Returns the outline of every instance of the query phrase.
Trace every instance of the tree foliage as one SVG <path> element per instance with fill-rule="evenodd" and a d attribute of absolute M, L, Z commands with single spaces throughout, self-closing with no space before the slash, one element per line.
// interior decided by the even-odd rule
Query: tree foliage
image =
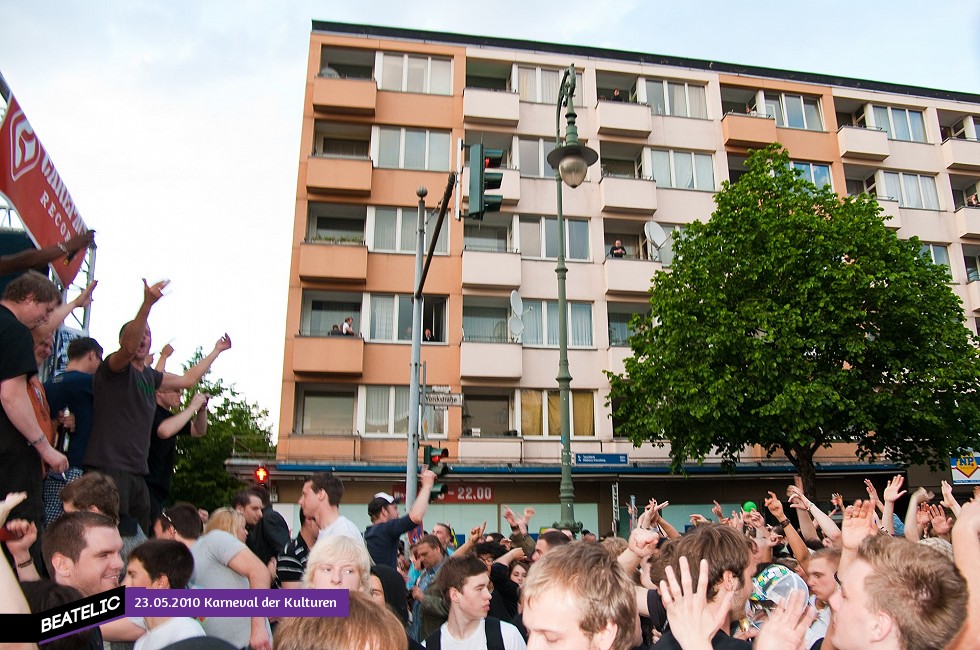
<path fill-rule="evenodd" d="M 274 456 L 275 448 L 271 443 L 271 428 L 267 422 L 268 411 L 249 401 L 235 389 L 234 384 L 227 385 L 221 378 L 211 379 L 208 373 L 193 392 L 204 392 L 213 396 L 208 405 L 209 413 L 207 434 L 203 437 L 179 436 L 177 444 L 177 458 L 171 496 L 171 502 L 185 501 L 209 510 L 229 504 L 232 495 L 245 486 L 225 470 L 225 461 L 233 456 L 233 451 L 238 454 L 269 458 Z M 185 368 L 189 368 L 203 357 L 199 348 Z M 185 397 L 185 407 L 192 395 L 188 393 Z"/>
<path fill-rule="evenodd" d="M 858 456 L 869 461 L 883 456 L 896 463 L 941 466 L 956 449 L 967 447 L 980 418 L 977 393 L 980 362 L 958 300 L 949 287 L 948 270 L 920 256 L 918 240 L 902 240 L 886 228 L 877 203 L 870 196 L 840 197 L 828 187 L 816 188 L 791 168 L 788 153 L 778 143 L 748 156 L 747 172 L 734 184 L 725 183 L 710 222 L 692 224 L 676 242 L 673 268 L 654 277 L 649 298 L 654 322 L 636 317 L 624 375 L 609 374 L 616 425 L 638 445 L 645 441 L 670 444 L 673 469 L 716 452 L 730 470 L 746 446 L 760 444 L 770 455 L 782 453 L 796 467 L 811 494 L 815 487 L 814 452 L 835 442 L 855 442 Z"/>

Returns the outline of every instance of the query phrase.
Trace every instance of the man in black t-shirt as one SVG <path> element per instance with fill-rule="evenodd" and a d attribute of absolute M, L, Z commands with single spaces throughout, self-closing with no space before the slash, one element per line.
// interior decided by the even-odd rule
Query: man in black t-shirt
<path fill-rule="evenodd" d="M 196 393 L 186 408 L 179 411 L 181 400 L 181 390 L 157 390 L 156 395 L 156 409 L 153 422 L 148 457 L 148 473 L 145 478 L 150 498 L 151 522 L 159 516 L 170 493 L 176 458 L 176 445 L 178 436 L 185 435 L 200 437 L 207 433 L 207 403 L 210 396 L 204 393 Z"/>
<path fill-rule="evenodd" d="M 62 298 L 54 284 L 40 274 L 32 271 L 24 274 L 8 284 L 0 301 L 0 441 L 0 496 L 13 492 L 27 492 L 27 499 L 12 509 L 10 517 L 36 523 L 40 531 L 44 522 L 42 483 L 42 468 L 45 464 L 55 472 L 64 472 L 68 466 L 68 459 L 52 447 L 40 426 L 28 394 L 28 381 L 37 371 L 31 328 L 44 325 Z M 40 558 L 40 544 L 35 542 L 31 553 L 37 567 L 44 574 Z"/>

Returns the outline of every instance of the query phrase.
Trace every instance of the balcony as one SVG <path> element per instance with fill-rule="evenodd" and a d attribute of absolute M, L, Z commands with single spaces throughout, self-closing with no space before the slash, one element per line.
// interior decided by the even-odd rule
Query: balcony
<path fill-rule="evenodd" d="M 375 115 L 377 92 L 377 83 L 371 79 L 353 79 L 318 76 L 313 80 L 313 106 L 316 111 L 362 115 Z"/>
<path fill-rule="evenodd" d="M 501 183 L 501 187 L 497 190 L 489 190 L 485 193 L 493 195 L 501 195 L 503 198 L 503 203 L 511 205 L 518 203 L 521 197 L 521 190 L 520 173 L 518 169 L 501 168 L 489 171 L 502 173 L 503 177 Z M 468 165 L 463 170 L 461 182 L 462 194 L 465 199 L 469 198 L 469 186 L 470 172 Z"/>
<path fill-rule="evenodd" d="M 966 288 L 968 299 L 968 304 L 964 304 L 965 309 L 972 309 L 973 312 L 980 312 L 980 280 L 967 283 Z"/>
<path fill-rule="evenodd" d="M 652 277 L 663 269 L 662 263 L 646 260 L 619 258 L 606 258 L 603 264 L 607 293 L 618 293 L 623 294 L 646 295 L 649 291 Z"/>
<path fill-rule="evenodd" d="M 516 127 L 519 121 L 520 113 L 520 104 L 519 95 L 515 92 L 466 87 L 463 94 L 463 107 L 464 121 L 468 122 L 489 124 Z"/>
<path fill-rule="evenodd" d="M 523 374 L 523 348 L 520 344 L 503 342 L 499 343 L 483 343 L 462 341 L 460 351 L 460 373 L 463 378 L 498 379 L 520 379 Z"/>
<path fill-rule="evenodd" d="M 623 212 L 652 215 L 657 209 L 657 190 L 656 183 L 653 179 L 632 178 L 613 176 L 603 176 L 599 182 L 602 210 L 613 212 Z"/>
<path fill-rule="evenodd" d="M 943 158 L 946 168 L 951 170 L 975 172 L 980 171 L 980 141 L 953 138 L 947 140 L 941 145 Z"/>
<path fill-rule="evenodd" d="M 956 210 L 954 217 L 958 236 L 962 238 L 980 238 L 980 207 L 963 206 Z"/>
<path fill-rule="evenodd" d="M 299 274 L 301 279 L 306 281 L 329 280 L 344 282 L 362 282 L 366 281 L 368 249 L 363 244 L 351 245 L 323 242 L 305 242 L 300 245 L 299 262 Z"/>
<path fill-rule="evenodd" d="M 372 186 L 373 164 L 369 158 L 349 158 L 311 155 L 308 160 L 306 179 L 306 185 L 309 192 L 342 195 L 358 195 L 365 196 L 371 194 Z"/>
<path fill-rule="evenodd" d="M 887 133 L 880 129 L 865 128 L 845 125 L 838 130 L 838 140 L 841 157 L 847 157 L 881 161 L 889 156 L 889 146 Z"/>
<path fill-rule="evenodd" d="M 879 196 L 877 201 L 882 210 L 882 216 L 886 219 L 884 224 L 886 228 L 893 230 L 899 230 L 902 226 L 901 210 L 899 206 L 899 202 L 895 199 Z"/>
<path fill-rule="evenodd" d="M 521 268 L 521 257 L 519 253 L 495 252 L 472 250 L 464 250 L 462 256 L 462 286 L 467 287 L 504 288 L 516 289 L 520 287 L 522 279 Z"/>
<path fill-rule="evenodd" d="M 333 374 L 360 375 L 363 371 L 364 342 L 362 338 L 351 336 L 296 336 L 292 342 L 292 372 L 299 374 Z"/>
<path fill-rule="evenodd" d="M 632 356 L 633 352 L 631 347 L 625 346 L 611 346 L 608 351 L 608 365 L 607 370 L 616 374 L 621 375 L 625 373 L 625 359 Z"/>
<path fill-rule="evenodd" d="M 756 147 L 777 141 L 776 124 L 774 119 L 765 115 L 729 113 L 722 118 L 723 137 L 726 146 Z"/>
<path fill-rule="evenodd" d="M 652 129 L 652 119 L 650 107 L 644 104 L 610 101 L 599 101 L 596 108 L 598 124 L 598 131 L 600 135 L 612 135 L 647 138 L 650 134 Z"/>

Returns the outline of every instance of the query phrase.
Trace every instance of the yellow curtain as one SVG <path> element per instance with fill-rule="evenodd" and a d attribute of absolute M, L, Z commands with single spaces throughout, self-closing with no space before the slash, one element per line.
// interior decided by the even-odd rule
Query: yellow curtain
<path fill-rule="evenodd" d="M 523 436 L 541 436 L 543 432 L 542 429 L 542 395 L 540 391 L 528 390 L 521 390 L 521 421 L 522 429 L 521 431 Z"/>
<path fill-rule="evenodd" d="M 572 424 L 572 429 L 573 435 L 580 436 L 595 436 L 594 403 L 592 392 L 582 391 L 572 391 L 572 415 L 574 420 Z"/>

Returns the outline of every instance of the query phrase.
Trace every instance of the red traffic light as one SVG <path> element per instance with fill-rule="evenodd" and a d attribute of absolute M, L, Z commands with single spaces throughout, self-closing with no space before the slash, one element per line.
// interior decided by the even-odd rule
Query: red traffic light
<path fill-rule="evenodd" d="M 448 450 L 444 448 L 431 448 L 430 453 L 430 463 L 435 464 L 440 463 L 443 459 L 448 458 Z"/>
<path fill-rule="evenodd" d="M 269 478 L 269 472 L 266 467 L 262 466 L 258 466 L 254 471 L 254 478 L 257 483 L 263 484 L 267 482 Z"/>

